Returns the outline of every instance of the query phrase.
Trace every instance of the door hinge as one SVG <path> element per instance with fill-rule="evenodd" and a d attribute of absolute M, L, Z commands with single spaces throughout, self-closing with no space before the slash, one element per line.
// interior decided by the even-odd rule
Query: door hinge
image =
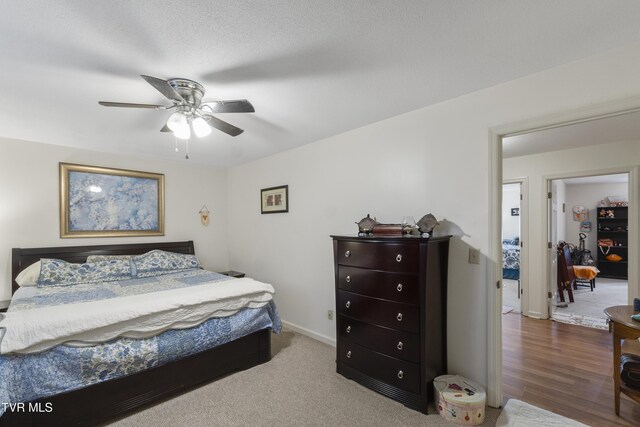
<path fill-rule="evenodd" d="M 520 289 L 520 294 L 523 295 L 523 288 Z"/>
<path fill-rule="evenodd" d="M 548 248 L 551 249 L 552 247 L 552 242 L 548 242 Z"/>
<path fill-rule="evenodd" d="M 549 299 L 552 298 L 552 293 L 550 292 L 548 292 L 548 295 L 547 295 Z"/>
<path fill-rule="evenodd" d="M 523 247 L 523 242 L 521 239 L 520 244 L 520 246 Z"/>
<path fill-rule="evenodd" d="M 548 199 L 551 199 L 552 197 L 552 193 L 550 192 L 548 192 Z"/>
<path fill-rule="evenodd" d="M 520 199 L 522 202 L 523 198 L 523 196 L 521 193 L 520 195 Z"/>
<path fill-rule="evenodd" d="M 497 290 L 498 289 L 500 289 L 501 282 L 499 279 L 496 283 Z"/>

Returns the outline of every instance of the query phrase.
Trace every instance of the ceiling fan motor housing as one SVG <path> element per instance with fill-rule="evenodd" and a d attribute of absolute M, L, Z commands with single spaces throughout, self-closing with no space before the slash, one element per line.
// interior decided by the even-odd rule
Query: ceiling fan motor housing
<path fill-rule="evenodd" d="M 180 78 L 167 79 L 167 83 L 174 88 L 183 99 L 194 109 L 199 107 L 205 91 L 202 85 L 192 80 Z"/>

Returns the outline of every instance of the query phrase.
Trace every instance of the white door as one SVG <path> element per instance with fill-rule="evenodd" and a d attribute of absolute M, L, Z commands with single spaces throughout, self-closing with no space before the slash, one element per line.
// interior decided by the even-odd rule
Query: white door
<path fill-rule="evenodd" d="M 557 187 L 555 181 L 549 179 L 548 184 L 548 190 L 549 220 L 550 228 L 548 234 L 548 246 L 549 278 L 548 295 L 550 295 L 548 313 L 551 318 L 556 307 L 558 301 L 557 278 L 558 270 L 557 259 Z"/>

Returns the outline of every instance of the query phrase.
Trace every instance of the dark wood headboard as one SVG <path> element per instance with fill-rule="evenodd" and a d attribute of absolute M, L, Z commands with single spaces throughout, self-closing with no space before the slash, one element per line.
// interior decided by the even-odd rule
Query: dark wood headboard
<path fill-rule="evenodd" d="M 159 249 L 171 252 L 190 254 L 195 254 L 194 245 L 193 241 L 185 241 L 181 242 L 159 242 L 153 243 L 131 244 L 100 245 L 88 246 L 72 246 L 37 248 L 12 248 L 12 295 L 19 287 L 15 280 L 18 274 L 27 267 L 43 258 L 53 258 L 75 263 L 81 263 L 86 261 L 87 256 L 92 255 L 139 255 L 155 249 Z"/>

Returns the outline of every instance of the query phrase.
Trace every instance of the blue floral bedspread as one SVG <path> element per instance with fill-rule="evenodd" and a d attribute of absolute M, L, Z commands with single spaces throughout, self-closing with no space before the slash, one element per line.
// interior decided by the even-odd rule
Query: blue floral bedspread
<path fill-rule="evenodd" d="M 237 339 L 262 329 L 269 328 L 279 333 L 282 325 L 275 305 L 272 300 L 265 307 L 244 309 L 229 317 L 211 319 L 193 328 L 170 330 L 151 338 L 141 339 L 122 338 L 95 346 L 79 347 L 60 345 L 46 351 L 33 354 L 0 356 L 0 402 L 7 403 L 25 402 L 84 387 L 107 380 L 131 374 L 148 368 L 165 364 Z M 156 291 L 164 285 L 166 289 L 203 284 L 202 280 L 229 280 L 227 276 L 201 270 L 190 271 L 155 277 L 102 284 L 81 285 L 53 288 L 40 288 L 32 287 L 22 288 L 15 294 L 9 310 L 22 310 L 40 306 L 64 304 Z M 0 415 L 4 412 L 4 405 L 0 405 Z"/>

